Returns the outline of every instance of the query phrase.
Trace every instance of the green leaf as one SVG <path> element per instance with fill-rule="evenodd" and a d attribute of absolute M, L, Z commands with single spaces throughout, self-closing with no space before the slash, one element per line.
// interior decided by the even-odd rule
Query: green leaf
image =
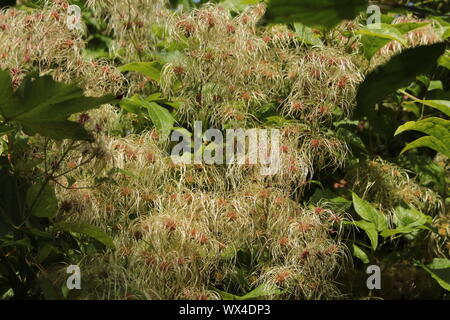
<path fill-rule="evenodd" d="M 329 30 L 337 24 L 346 19 L 353 19 L 361 12 L 366 10 L 368 4 L 366 0 L 284 0 L 270 0 L 268 6 L 265 17 L 269 23 L 282 23 L 299 22 L 308 26 L 322 26 Z"/>
<path fill-rule="evenodd" d="M 413 30 L 415 30 L 421 28 L 430 24 L 429 22 L 419 22 L 421 23 L 413 22 L 408 22 L 404 23 L 392 24 L 392 26 L 398 30 L 401 34 L 405 34 Z"/>
<path fill-rule="evenodd" d="M 450 101 L 446 100 L 419 100 L 417 101 L 423 104 L 436 109 L 440 111 L 450 117 Z"/>
<path fill-rule="evenodd" d="M 381 23 L 380 26 L 382 28 L 376 29 L 370 26 L 364 28 L 358 31 L 359 34 L 362 34 L 361 41 L 363 45 L 364 51 L 364 56 L 369 60 L 383 47 L 391 41 L 395 40 L 402 44 L 402 45 L 406 45 L 407 43 L 403 35 L 411 31 L 425 26 L 429 24 L 425 22 L 423 23 L 416 23 L 413 22 L 409 23 L 391 24 Z"/>
<path fill-rule="evenodd" d="M 220 296 L 222 300 L 239 300 L 240 297 L 236 295 L 220 290 L 215 288 L 213 288 L 213 291 L 216 291 Z"/>
<path fill-rule="evenodd" d="M 243 296 L 239 296 L 226 292 L 222 291 L 218 289 L 214 288 L 212 289 L 215 291 L 220 295 L 223 300 L 256 300 L 261 299 L 268 296 L 277 295 L 281 294 L 283 292 L 281 290 L 276 287 L 278 286 L 272 285 L 261 285 L 256 288 L 250 292 Z"/>
<path fill-rule="evenodd" d="M 158 92 L 153 94 L 152 94 L 148 96 L 145 100 L 149 102 L 162 102 L 167 101 L 167 98 L 162 96 L 162 93 Z"/>
<path fill-rule="evenodd" d="M 54 187 L 48 183 L 44 186 L 41 184 L 35 184 L 31 186 L 27 193 L 26 199 L 26 203 L 31 215 L 38 217 L 53 218 L 56 214 L 58 210 L 58 204 L 54 189 Z"/>
<path fill-rule="evenodd" d="M 159 62 L 155 61 L 151 62 L 135 62 L 124 65 L 118 68 L 120 72 L 131 71 L 132 71 L 140 73 L 146 76 L 159 83 L 161 79 L 161 72 L 162 66 Z"/>
<path fill-rule="evenodd" d="M 444 90 L 443 84 L 442 81 L 438 80 L 432 80 L 429 85 L 428 87 L 428 91 L 437 90 Z"/>
<path fill-rule="evenodd" d="M 270 116 L 266 118 L 266 120 L 265 124 L 268 125 L 274 125 L 282 127 L 284 125 L 289 121 L 285 118 L 281 116 Z"/>
<path fill-rule="evenodd" d="M 428 73 L 434 70 L 437 64 L 436 61 L 445 51 L 445 43 L 438 43 L 433 45 L 423 46 L 419 46 L 411 49 L 407 49 L 392 58 L 385 64 L 377 68 L 369 74 L 361 85 L 359 86 L 357 94 L 357 107 L 355 111 L 357 115 L 366 115 L 372 112 L 375 105 L 383 100 L 384 98 L 398 89 L 409 85 L 419 75 Z"/>
<path fill-rule="evenodd" d="M 434 137 L 430 136 L 424 136 L 406 145 L 402 151 L 399 153 L 402 154 L 411 149 L 422 147 L 427 147 L 432 149 L 445 155 L 450 158 L 450 151 L 448 147 L 438 139 Z"/>
<path fill-rule="evenodd" d="M 358 214 L 360 216 L 365 220 L 373 223 L 378 231 L 382 231 L 387 228 L 387 224 L 386 217 L 368 202 L 360 198 L 354 193 L 352 191 L 352 197 L 353 203 L 355 210 Z"/>
<path fill-rule="evenodd" d="M 393 236 L 399 234 L 407 234 L 414 233 L 422 229 L 430 230 L 431 229 L 425 225 L 427 224 L 431 224 L 432 218 L 426 215 L 414 208 L 406 204 L 395 207 L 394 218 L 394 222 L 397 228 L 388 230 L 384 230 L 381 234 L 382 237 L 388 237 Z"/>
<path fill-rule="evenodd" d="M 239 300 L 254 300 L 269 296 L 278 295 L 282 293 L 283 292 L 274 285 L 270 285 L 262 284 L 250 292 L 240 298 Z"/>
<path fill-rule="evenodd" d="M 58 140 L 68 139 L 79 140 L 91 140 L 92 136 L 81 126 L 77 123 L 70 121 L 65 120 L 59 121 L 40 121 L 40 122 L 29 120 L 22 120 L 20 123 L 23 127 L 25 134 L 32 135 L 39 134 Z"/>
<path fill-rule="evenodd" d="M 11 106 L 17 105 L 18 101 L 17 102 L 17 97 L 15 97 L 13 93 L 12 80 L 10 74 L 7 70 L 0 70 L 0 87 L 2 91 L 0 97 L 0 112 L 5 120 L 10 113 L 14 112 L 14 108 Z"/>
<path fill-rule="evenodd" d="M 17 177 L 2 169 L 0 172 L 1 189 L 0 196 L 0 238 L 10 233 L 14 230 L 14 226 L 20 225 L 24 219 L 23 203 L 25 202 L 26 185 Z"/>
<path fill-rule="evenodd" d="M 422 155 L 410 153 L 408 156 L 404 156 L 399 159 L 401 166 L 416 173 L 417 177 L 416 179 L 419 184 L 425 187 L 436 190 L 441 194 L 446 194 L 446 172 L 444 168 L 433 161 L 433 159 L 425 155 Z"/>
<path fill-rule="evenodd" d="M 434 150 L 442 153 L 448 156 L 450 155 L 450 132 L 450 121 L 436 117 L 432 117 L 418 121 L 411 121 L 404 124 L 396 130 L 395 135 L 397 135 L 403 132 L 412 130 L 421 132 L 430 135 L 425 137 L 420 138 L 409 144 L 403 149 L 402 153 L 412 148 L 423 147 L 428 147 Z"/>
<path fill-rule="evenodd" d="M 114 245 L 113 241 L 105 232 L 98 228 L 94 226 L 86 224 L 75 223 L 65 222 L 55 224 L 55 229 L 67 232 L 76 233 L 82 234 L 90 237 L 95 239 L 103 244 L 110 249 L 114 249 Z"/>
<path fill-rule="evenodd" d="M 174 125 L 175 120 L 169 111 L 165 108 L 161 106 L 154 102 L 143 101 L 143 106 L 147 108 L 148 114 L 150 118 L 154 124 L 157 129 L 161 132 L 164 139 L 168 137 Z"/>
<path fill-rule="evenodd" d="M 260 0 L 225 0 L 221 2 L 220 3 L 221 6 L 230 10 L 233 10 L 241 12 L 242 11 L 246 9 L 249 5 L 253 5 L 258 3 L 262 1 Z"/>
<path fill-rule="evenodd" d="M 450 27 L 446 27 L 442 35 L 442 38 L 445 39 L 449 38 L 450 36 Z"/>
<path fill-rule="evenodd" d="M 44 262 L 47 257 L 53 252 L 58 252 L 58 249 L 53 245 L 49 242 L 43 242 L 45 243 L 40 243 L 39 246 L 38 253 L 36 259 L 37 262 L 40 263 Z"/>
<path fill-rule="evenodd" d="M 237 250 L 235 245 L 228 245 L 223 251 L 220 255 L 221 258 L 225 260 L 230 260 L 234 258 L 236 256 Z"/>
<path fill-rule="evenodd" d="M 170 112 L 165 108 L 161 106 L 155 102 L 145 100 L 136 95 L 131 98 L 123 100 L 120 104 L 123 109 L 127 111 L 150 119 L 158 130 L 159 130 L 164 138 L 168 137 L 174 125 L 175 120 Z"/>
<path fill-rule="evenodd" d="M 448 69 L 450 69 L 450 51 L 447 50 L 446 53 L 439 58 L 438 63 L 439 65 Z"/>
<path fill-rule="evenodd" d="M 47 276 L 43 275 L 41 275 L 36 281 L 43 293 L 46 300 L 58 300 L 59 296 L 52 282 Z"/>
<path fill-rule="evenodd" d="M 9 132 L 13 130 L 15 128 L 6 125 L 0 124 L 0 135 L 2 135 Z"/>
<path fill-rule="evenodd" d="M 364 263 L 366 264 L 370 262 L 370 260 L 367 254 L 359 247 L 355 244 L 352 244 L 352 249 L 353 255 L 359 259 Z"/>
<path fill-rule="evenodd" d="M 10 84 L 6 83 L 11 80 L 8 71 L 0 70 L 0 84 L 4 90 L 0 98 L 0 112 L 6 122 L 15 122 L 22 126 L 24 132 L 31 135 L 38 134 L 59 140 L 63 139 L 86 140 L 90 139 L 90 137 L 83 127 L 76 123 L 67 120 L 70 115 L 92 109 L 100 105 L 113 101 L 116 97 L 109 95 L 97 98 L 84 96 L 82 89 L 74 85 L 55 81 L 49 76 L 37 77 L 27 76 L 20 86 L 14 93 Z"/>
<path fill-rule="evenodd" d="M 443 288 L 448 291 L 450 291 L 450 260 L 443 258 L 434 258 L 431 264 L 425 265 L 417 261 L 414 264 L 422 268 L 432 276 L 439 284 Z"/>
<path fill-rule="evenodd" d="M 347 222 L 345 223 L 348 224 L 352 224 L 361 229 L 365 231 L 371 243 L 372 249 L 375 251 L 378 245 L 378 232 L 376 227 L 374 223 L 362 220 L 359 221 Z"/>
<path fill-rule="evenodd" d="M 421 132 L 437 138 L 445 144 L 450 146 L 450 121 L 441 118 L 435 117 L 431 117 L 418 121 L 410 121 L 402 125 L 396 130 L 395 135 L 397 135 L 403 132 L 412 130 Z"/>
<path fill-rule="evenodd" d="M 393 40 L 397 41 L 403 45 L 406 45 L 406 41 L 399 30 L 392 25 L 386 24 L 380 24 L 381 28 L 377 29 L 370 26 L 361 29 L 357 32 L 362 35 L 361 40 L 364 50 L 364 55 L 369 61 L 377 51 L 383 47 L 388 43 Z"/>
<path fill-rule="evenodd" d="M 426 224 L 432 224 L 432 217 L 424 214 L 418 210 L 414 208 L 407 205 L 402 205 L 395 208 L 394 221 L 395 224 L 400 227 L 415 227 Z"/>
<path fill-rule="evenodd" d="M 145 109 L 142 104 L 143 99 L 142 99 L 137 95 L 135 95 L 130 98 L 126 98 L 121 100 L 120 104 L 121 108 L 130 113 L 132 113 L 141 116 L 144 114 Z"/>
<path fill-rule="evenodd" d="M 33 250 L 33 247 L 29 238 L 27 237 L 24 238 L 19 240 L 11 240 L 5 237 L 6 238 L 2 238 L 0 244 L 0 248 L 11 246 L 22 246 L 30 250 Z"/>
<path fill-rule="evenodd" d="M 422 229 L 431 230 L 430 228 L 422 225 L 420 226 L 415 226 L 417 227 L 410 226 L 400 227 L 393 229 L 387 229 L 380 233 L 381 236 L 385 238 L 393 236 L 399 234 L 409 234 L 414 233 Z"/>
<path fill-rule="evenodd" d="M 320 204 L 322 202 L 330 202 L 334 205 L 344 210 L 348 210 L 351 206 L 351 201 L 348 200 L 334 193 L 332 190 L 328 189 L 323 190 L 321 189 L 317 189 L 311 197 L 309 201 L 311 204 L 316 205 Z"/>
<path fill-rule="evenodd" d="M 304 43 L 311 45 L 323 47 L 323 43 L 320 39 L 320 38 L 316 36 L 312 29 L 300 23 L 294 23 L 294 28 L 299 40 Z"/>

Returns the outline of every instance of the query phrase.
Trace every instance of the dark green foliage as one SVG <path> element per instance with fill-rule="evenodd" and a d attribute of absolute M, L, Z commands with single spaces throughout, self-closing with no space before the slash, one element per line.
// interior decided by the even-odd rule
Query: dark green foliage
<path fill-rule="evenodd" d="M 366 0 L 342 0 L 338 1 L 332 0 L 270 0 L 266 14 L 267 22 L 280 23 L 299 22 L 305 25 L 312 26 L 320 26 L 329 29 L 345 19 L 353 19 L 362 11 L 366 10 L 368 3 Z"/>
<path fill-rule="evenodd" d="M 80 124 L 67 120 L 72 114 L 95 108 L 100 104 L 112 101 L 114 96 L 95 98 L 85 97 L 82 90 L 76 86 L 57 82 L 50 77 L 36 77 L 30 74 L 18 89 L 14 91 L 8 71 L 0 71 L 0 86 L 2 93 L 0 100 L 0 124 L 7 135 L 7 147 L 0 156 L 0 259 L 0 296 L 9 291 L 8 295 L 18 299 L 35 298 L 57 299 L 63 297 L 63 287 L 57 278 L 57 274 L 63 272 L 64 262 L 76 262 L 79 254 L 85 250 L 84 236 L 95 240 L 109 248 L 113 248 L 112 240 L 104 232 L 93 226 L 67 223 L 57 223 L 60 206 L 55 194 L 54 177 L 56 168 L 64 159 L 71 147 L 65 152 L 52 169 L 42 169 L 37 166 L 41 162 L 28 158 L 21 158 L 32 146 L 27 138 L 20 134 L 21 129 L 30 136 L 37 133 L 49 139 L 92 140 L 91 136 Z"/>

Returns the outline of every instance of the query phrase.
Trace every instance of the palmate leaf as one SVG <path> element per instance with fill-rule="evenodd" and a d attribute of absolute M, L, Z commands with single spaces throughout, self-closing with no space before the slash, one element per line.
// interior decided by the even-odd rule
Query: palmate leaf
<path fill-rule="evenodd" d="M 2 95 L 0 95 L 0 113 L 6 123 L 10 122 L 19 124 L 25 132 L 30 135 L 38 134 L 59 140 L 63 139 L 86 140 L 90 139 L 88 133 L 78 124 L 68 120 L 69 116 L 75 113 L 83 112 L 112 101 L 116 98 L 111 95 L 96 98 L 84 96 L 83 90 L 75 85 L 54 81 L 50 76 L 36 77 L 27 77 L 16 91 L 13 91 L 10 74 L 5 70 L 0 70 L 0 86 L 2 89 Z"/>
<path fill-rule="evenodd" d="M 348 19 L 353 19 L 361 12 L 366 10 L 368 3 L 366 0 L 270 0 L 268 6 L 265 17 L 269 23 L 282 23 L 299 22 L 308 26 L 322 26 L 329 30 L 343 20 Z"/>
<path fill-rule="evenodd" d="M 417 76 L 431 72 L 437 67 L 437 60 L 445 51 L 446 43 L 437 43 L 432 45 L 420 46 L 406 50 L 390 59 L 387 63 L 379 67 L 370 73 L 359 87 L 357 94 L 357 107 L 354 113 L 358 116 L 369 114 L 377 103 L 381 102 L 384 98 L 398 89 L 406 86 L 416 79 Z"/>

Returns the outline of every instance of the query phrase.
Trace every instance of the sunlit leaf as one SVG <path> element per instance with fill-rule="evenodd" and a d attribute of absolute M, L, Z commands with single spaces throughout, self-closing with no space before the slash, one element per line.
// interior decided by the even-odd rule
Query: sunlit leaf
<path fill-rule="evenodd" d="M 387 228 L 387 224 L 386 217 L 368 202 L 360 198 L 354 193 L 352 193 L 353 204 L 356 211 L 360 217 L 369 222 L 373 223 L 378 231 L 382 231 Z"/>
<path fill-rule="evenodd" d="M 124 65 L 118 68 L 120 72 L 131 71 L 132 71 L 140 73 L 145 76 L 148 77 L 157 82 L 160 82 L 161 78 L 161 72 L 162 66 L 159 62 L 155 61 L 151 62 L 135 62 Z"/>
<path fill-rule="evenodd" d="M 366 264 L 370 262 L 370 260 L 367 254 L 359 247 L 355 244 L 353 244 L 352 247 L 352 251 L 354 256 L 361 260 L 362 262 Z"/>
<path fill-rule="evenodd" d="M 442 112 L 448 116 L 450 117 L 450 101 L 448 100 L 419 100 L 418 102 L 422 103 L 423 104 L 436 109 Z"/>
<path fill-rule="evenodd" d="M 11 122 L 18 123 L 28 135 L 38 134 L 59 140 L 62 139 L 89 140 L 90 137 L 84 128 L 77 123 L 67 120 L 70 115 L 92 109 L 102 104 L 108 103 L 113 101 L 115 97 L 111 95 L 100 97 L 85 97 L 82 89 L 74 85 L 55 81 L 49 76 L 37 77 L 27 76 L 19 88 L 13 92 L 10 82 L 11 78 L 8 71 L 0 70 L 0 84 L 2 88 L 2 95 L 0 95 L 0 112 L 5 122 Z"/>
<path fill-rule="evenodd" d="M 433 136 L 442 141 L 444 145 L 450 146 L 450 121 L 441 118 L 435 117 L 431 117 L 418 121 L 410 121 L 402 125 L 396 130 L 395 135 L 399 134 L 406 131 L 417 131 Z"/>
<path fill-rule="evenodd" d="M 62 231 L 81 234 L 88 236 L 95 239 L 103 244 L 108 248 L 113 249 L 114 245 L 113 241 L 105 232 L 98 228 L 94 226 L 85 224 L 77 223 L 65 222 L 55 224 L 55 228 Z"/>
<path fill-rule="evenodd" d="M 440 140 L 434 137 L 430 136 L 424 136 L 406 145 L 405 148 L 399 153 L 402 154 L 409 150 L 422 147 L 427 147 L 443 154 L 450 158 L 450 151 L 448 145 L 445 144 Z"/>
<path fill-rule="evenodd" d="M 362 220 L 359 221 L 347 222 L 354 225 L 358 228 L 364 230 L 370 240 L 372 249 L 375 250 L 378 246 L 378 232 L 376 227 L 374 223 Z"/>
<path fill-rule="evenodd" d="M 428 147 L 434 150 L 442 153 L 448 157 L 450 154 L 450 121 L 436 117 L 431 117 L 426 119 L 418 121 L 411 121 L 406 123 L 399 127 L 395 133 L 397 135 L 403 132 L 412 130 L 421 132 L 430 135 L 418 139 L 413 142 L 408 144 L 402 151 L 402 153 L 413 148 L 422 147 Z"/>
<path fill-rule="evenodd" d="M 380 23 L 380 28 L 375 29 L 369 26 L 359 30 L 358 33 L 362 35 L 361 40 L 364 50 L 364 55 L 369 61 L 377 51 L 383 47 L 388 43 L 393 40 L 397 41 L 403 45 L 406 45 L 406 41 L 401 32 L 393 25 Z"/>
<path fill-rule="evenodd" d="M 295 23 L 294 25 L 295 31 L 300 42 L 310 45 L 318 46 L 322 47 L 323 43 L 320 38 L 316 36 L 312 29 L 300 23 Z"/>

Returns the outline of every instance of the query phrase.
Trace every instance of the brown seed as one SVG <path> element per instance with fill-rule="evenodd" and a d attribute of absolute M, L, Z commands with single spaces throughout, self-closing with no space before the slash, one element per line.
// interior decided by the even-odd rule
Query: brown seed
<path fill-rule="evenodd" d="M 285 237 L 281 238 L 280 237 L 279 241 L 278 241 L 281 246 L 285 246 L 289 244 L 290 240 L 289 242 L 289 238 Z"/>
<path fill-rule="evenodd" d="M 169 220 L 165 222 L 165 228 L 169 230 L 170 231 L 174 231 L 176 228 L 176 224 L 173 220 Z"/>
<path fill-rule="evenodd" d="M 67 166 L 71 169 L 73 169 L 77 167 L 77 163 L 73 161 L 69 161 L 67 164 Z"/>
<path fill-rule="evenodd" d="M 283 272 L 278 273 L 276 278 L 276 282 L 279 283 L 284 282 L 290 277 L 291 273 L 287 271 L 283 271 Z"/>

